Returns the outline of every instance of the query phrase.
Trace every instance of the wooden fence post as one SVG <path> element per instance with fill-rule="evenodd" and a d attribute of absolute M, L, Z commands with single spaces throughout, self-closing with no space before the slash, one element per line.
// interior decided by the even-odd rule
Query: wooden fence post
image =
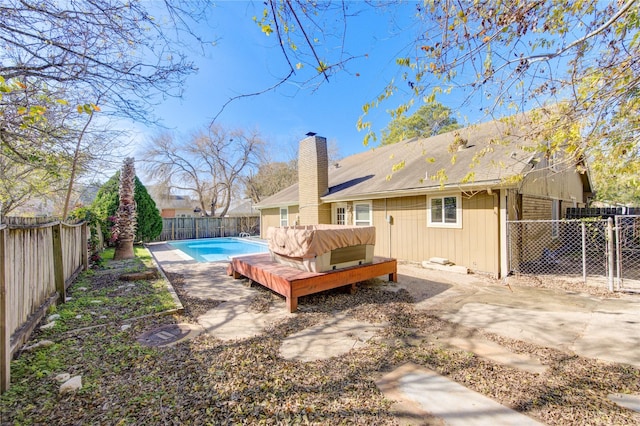
<path fill-rule="evenodd" d="M 52 231 L 54 271 L 55 286 L 59 295 L 58 300 L 59 303 L 65 303 L 66 299 L 66 294 L 64 273 L 63 264 L 62 237 L 61 233 L 62 223 L 57 223 L 52 226 Z"/>
<path fill-rule="evenodd" d="M 89 258 L 88 251 L 88 225 L 86 221 L 82 224 L 81 231 L 81 236 L 82 256 L 83 270 L 87 271 L 88 267 L 88 262 Z"/>
<path fill-rule="evenodd" d="M 7 288 L 8 284 L 6 281 L 6 262 L 7 258 L 6 253 L 7 228 L 0 225 L 0 393 L 4 393 L 9 388 L 10 382 L 10 367 L 11 355 L 10 340 L 8 299 Z"/>

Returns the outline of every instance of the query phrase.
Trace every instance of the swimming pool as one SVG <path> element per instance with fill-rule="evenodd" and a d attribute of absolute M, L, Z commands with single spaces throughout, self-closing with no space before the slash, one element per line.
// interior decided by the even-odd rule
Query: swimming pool
<path fill-rule="evenodd" d="M 169 242 L 168 244 L 173 247 L 178 249 L 199 262 L 225 261 L 234 256 L 241 255 L 268 252 L 268 246 L 264 243 L 253 241 L 248 241 L 243 239 L 223 237 L 225 238 L 216 238 L 176 241 Z"/>

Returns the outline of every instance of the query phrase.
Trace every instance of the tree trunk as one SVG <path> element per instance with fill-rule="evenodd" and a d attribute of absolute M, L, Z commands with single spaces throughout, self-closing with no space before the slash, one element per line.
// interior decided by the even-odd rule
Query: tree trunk
<path fill-rule="evenodd" d="M 80 150 L 83 138 L 92 120 L 93 116 L 93 110 L 89 115 L 89 117 L 82 130 L 78 138 L 74 152 L 71 170 L 71 174 L 69 180 L 69 185 L 68 185 L 63 209 L 62 220 L 66 220 L 69 212 L 69 205 L 72 192 L 75 181 L 75 177 L 78 169 L 78 164 L 80 156 Z"/>
<path fill-rule="evenodd" d="M 133 246 L 133 239 L 118 239 L 116 242 L 116 246 L 114 254 L 114 260 L 131 259 L 135 257 Z"/>
<path fill-rule="evenodd" d="M 135 179 L 134 158 L 126 158 L 124 162 L 123 169 L 120 177 L 119 200 L 120 203 L 116 215 L 115 233 L 117 232 L 116 246 L 114 256 L 114 260 L 130 259 L 135 257 L 133 247 L 136 228 L 136 208 L 134 196 L 135 186 Z"/>

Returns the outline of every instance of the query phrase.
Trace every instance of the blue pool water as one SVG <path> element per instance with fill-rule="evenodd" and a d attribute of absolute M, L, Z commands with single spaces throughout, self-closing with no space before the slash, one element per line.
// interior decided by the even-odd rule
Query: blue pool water
<path fill-rule="evenodd" d="M 199 262 L 207 262 L 228 260 L 233 256 L 268 252 L 268 248 L 266 244 L 254 241 L 250 241 L 234 238 L 210 238 L 208 239 L 203 239 L 176 241 L 170 242 L 169 245 L 180 250 L 194 259 Z"/>

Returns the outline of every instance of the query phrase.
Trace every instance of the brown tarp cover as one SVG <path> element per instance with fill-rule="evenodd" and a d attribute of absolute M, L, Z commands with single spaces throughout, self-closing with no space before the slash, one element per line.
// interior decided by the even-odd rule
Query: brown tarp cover
<path fill-rule="evenodd" d="M 308 225 L 306 226 L 270 227 L 267 234 L 269 249 L 274 252 L 284 256 L 304 258 L 313 258 L 338 248 L 360 245 L 375 245 L 375 227 L 332 225 Z"/>

